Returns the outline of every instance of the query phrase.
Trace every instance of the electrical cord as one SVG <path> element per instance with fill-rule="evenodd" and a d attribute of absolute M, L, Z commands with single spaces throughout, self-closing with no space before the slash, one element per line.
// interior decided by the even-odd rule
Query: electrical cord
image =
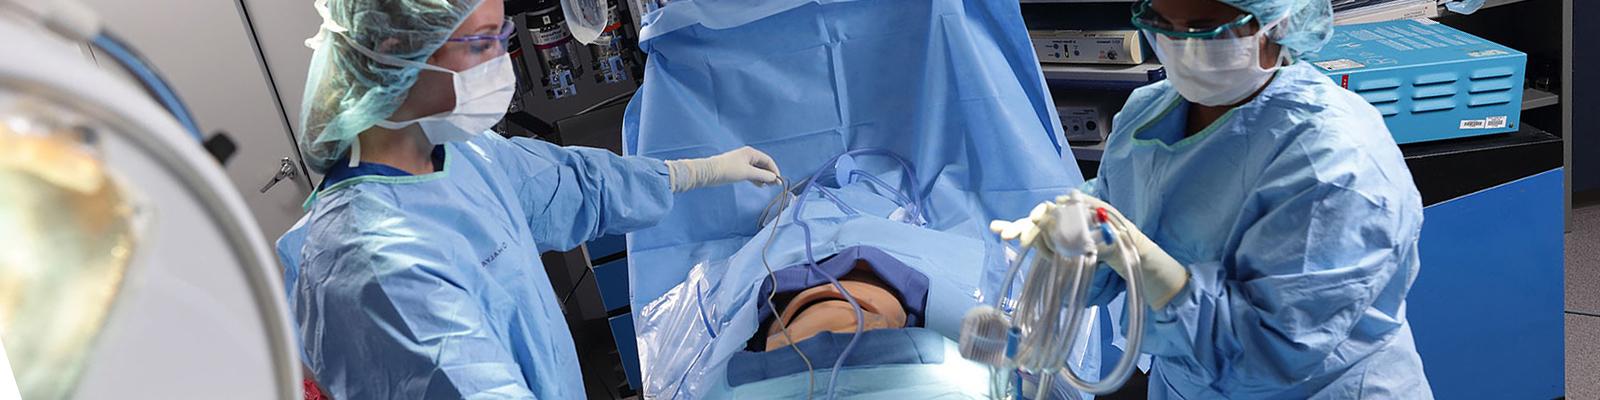
<path fill-rule="evenodd" d="M 836 398 L 839 373 L 843 368 L 844 362 L 853 351 L 865 329 L 864 313 L 860 304 L 835 277 L 821 271 L 812 247 L 812 234 L 810 226 L 801 218 L 807 202 L 795 200 L 796 204 L 791 207 L 791 221 L 802 229 L 805 244 L 804 251 L 807 267 L 827 279 L 851 306 L 855 316 L 856 326 L 851 338 L 836 360 L 830 373 L 828 391 L 830 399 Z M 836 165 L 839 159 L 846 156 L 871 155 L 887 157 L 899 164 L 908 191 L 893 193 L 905 203 L 903 208 L 919 221 L 927 221 L 919 200 L 914 195 L 919 192 L 915 171 L 905 159 L 894 153 L 883 149 L 860 149 L 844 152 L 821 165 Z M 821 197 L 831 201 L 847 214 L 854 215 L 859 213 L 826 187 L 817 184 L 817 178 L 824 170 L 819 170 L 803 181 L 807 183 L 794 199 L 804 198 L 808 193 L 814 192 Z M 877 179 L 869 179 L 883 186 L 889 185 Z M 765 220 L 765 210 L 761 219 Z"/>
<path fill-rule="evenodd" d="M 635 93 L 637 89 L 633 89 L 603 100 L 573 114 L 573 116 L 585 115 L 595 110 L 614 104 L 623 99 L 630 99 Z"/>
<path fill-rule="evenodd" d="M 108 32 L 102 32 L 90 41 L 94 46 L 103 50 L 133 75 L 145 90 L 158 102 L 198 141 L 203 141 L 203 135 L 188 108 L 172 89 L 170 84 L 163 79 L 153 66 L 118 37 Z"/>
<path fill-rule="evenodd" d="M 781 192 L 766 206 L 758 217 L 757 226 L 764 227 L 770 215 L 773 219 L 772 224 L 777 225 L 786 205 L 799 197 L 793 194 L 792 188 L 799 185 L 791 186 L 785 178 L 778 176 Z M 775 272 L 768 263 L 767 254 L 777 235 L 777 229 L 775 225 L 763 247 L 761 253 L 763 267 L 767 269 L 769 279 L 773 286 L 773 290 L 765 299 L 769 308 L 777 315 L 778 311 L 773 300 L 777 290 L 777 282 Z M 807 400 L 811 400 L 815 384 L 815 374 L 814 367 L 808 356 L 801 350 L 793 339 L 786 324 L 780 322 L 780 330 L 789 342 L 789 346 L 799 355 L 807 367 L 808 383 Z M 679 387 L 672 390 L 672 398 L 676 399 L 681 393 L 682 381 L 690 375 L 686 372 L 679 380 Z M 698 354 L 690 364 L 690 371 L 701 358 Z"/>
<path fill-rule="evenodd" d="M 831 371 L 828 391 L 830 399 L 836 398 L 838 375 L 848 355 L 852 353 L 864 330 L 864 316 L 861 306 L 836 278 L 820 270 L 811 245 L 812 239 L 810 225 L 800 218 L 807 202 L 801 201 L 793 207 L 791 221 L 802 228 L 805 242 L 805 254 L 808 267 L 829 280 L 851 306 L 855 314 L 856 328 L 850 340 L 840 354 Z M 909 187 L 907 192 L 912 194 L 921 193 L 916 182 L 916 174 L 910 163 L 897 154 L 884 149 L 869 148 L 848 151 L 833 158 L 822 165 L 836 165 L 839 159 L 846 156 L 867 155 L 875 155 L 889 158 L 899 164 L 903 178 Z M 843 202 L 826 187 L 816 184 L 816 177 L 824 170 L 820 170 L 808 178 L 809 183 L 800 194 L 802 198 L 807 192 L 815 190 L 822 196 L 831 200 L 843 210 L 848 208 L 853 215 L 853 209 Z M 926 215 L 922 214 L 919 200 L 908 198 L 908 211 L 915 211 L 914 215 L 922 221 L 926 221 Z"/>
<path fill-rule="evenodd" d="M 840 354 L 831 371 L 828 391 L 830 400 L 836 398 L 836 388 L 838 375 L 847 357 L 853 350 L 864 330 L 864 317 L 862 308 L 856 300 L 842 285 L 836 278 L 821 271 L 813 252 L 811 230 L 809 225 L 799 218 L 805 207 L 805 202 L 801 201 L 794 206 L 791 220 L 802 228 L 805 242 L 805 254 L 808 267 L 828 280 L 840 293 L 851 306 L 855 314 L 856 328 L 850 340 Z M 832 195 L 826 188 L 815 184 L 806 186 L 806 191 L 816 189 L 837 201 L 837 197 Z"/>
<path fill-rule="evenodd" d="M 561 304 L 564 306 L 581 286 L 584 281 L 592 272 L 593 268 L 591 267 L 585 267 L 583 273 L 577 278 L 572 286 L 563 297 Z"/>
<path fill-rule="evenodd" d="M 815 374 L 814 367 L 808 356 L 800 349 L 790 334 L 787 324 L 781 318 L 773 300 L 777 292 L 778 284 L 775 273 L 768 261 L 767 255 L 775 239 L 777 232 L 776 227 L 780 222 L 783 209 L 787 203 L 795 198 L 791 193 L 786 181 L 780 176 L 778 178 L 781 191 L 763 211 L 758 221 L 758 225 L 765 223 L 767 216 L 772 212 L 774 228 L 763 247 L 761 253 L 762 264 L 767 270 L 772 287 L 766 298 L 767 305 L 772 311 L 781 331 L 789 345 L 801 358 L 807 369 L 808 383 L 806 395 L 807 400 L 812 400 L 815 386 Z M 776 205 L 777 211 L 773 210 Z"/>

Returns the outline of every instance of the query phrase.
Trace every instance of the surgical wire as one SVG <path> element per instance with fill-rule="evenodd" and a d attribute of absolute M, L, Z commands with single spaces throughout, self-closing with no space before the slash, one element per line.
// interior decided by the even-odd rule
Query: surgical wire
<path fill-rule="evenodd" d="M 807 400 L 811 400 L 813 395 L 815 379 L 814 367 L 809 359 L 793 339 L 773 300 L 777 292 L 778 284 L 775 273 L 768 262 L 767 255 L 775 239 L 777 232 L 777 226 L 780 222 L 783 207 L 794 198 L 786 181 L 780 175 L 779 179 L 780 192 L 764 209 L 757 224 L 765 223 L 767 214 L 776 206 L 778 210 L 774 212 L 772 224 L 775 228 L 769 233 L 769 237 L 763 247 L 761 253 L 762 264 L 768 272 L 772 288 L 766 299 L 767 305 L 771 309 L 783 335 L 789 345 L 800 357 L 806 366 L 808 379 Z"/>
<path fill-rule="evenodd" d="M 575 281 L 575 282 L 562 298 L 562 303 L 563 307 L 567 304 L 578 289 L 580 289 L 584 281 L 592 272 L 594 267 L 590 266 L 585 268 L 582 274 Z"/>
<path fill-rule="evenodd" d="M 921 216 L 921 204 L 912 200 L 909 195 L 900 191 L 895 189 L 877 177 L 857 170 L 850 172 L 849 176 L 853 177 L 858 176 L 865 178 L 867 182 L 875 184 L 894 194 L 905 209 L 909 215 Z M 922 223 L 927 222 L 920 219 L 914 222 Z"/>
<path fill-rule="evenodd" d="M 864 330 L 864 316 L 861 306 L 856 300 L 842 285 L 837 279 L 821 270 L 818 265 L 813 252 L 810 226 L 799 217 L 807 202 L 799 201 L 793 208 L 791 221 L 802 228 L 805 242 L 805 254 L 808 267 L 828 280 L 841 294 L 852 307 L 855 314 L 856 328 L 850 340 L 840 354 L 831 371 L 828 391 L 830 400 L 836 398 L 836 388 L 838 373 L 842 368 L 846 357 L 850 354 Z M 815 184 L 814 179 L 811 185 L 807 185 L 800 195 L 802 195 L 814 188 L 833 197 L 826 188 Z"/>
<path fill-rule="evenodd" d="M 917 182 L 918 176 L 914 167 L 900 155 L 883 149 L 875 148 L 868 148 L 849 151 L 834 158 L 829 164 L 836 163 L 838 158 L 847 155 L 875 155 L 889 158 L 901 166 L 903 183 L 907 186 L 905 200 L 913 206 L 925 222 L 926 217 L 921 198 L 916 196 L 922 192 Z M 883 186 L 890 186 L 875 177 L 856 170 L 852 171 L 852 175 L 858 173 L 870 178 Z"/>
<path fill-rule="evenodd" d="M 837 378 L 846 358 L 853 350 L 864 330 L 864 316 L 861 306 L 836 278 L 821 271 L 813 252 L 810 226 L 800 216 L 807 202 L 800 201 L 793 208 L 791 221 L 802 228 L 805 242 L 805 254 L 808 267 L 829 280 L 851 306 L 855 314 L 856 328 L 850 340 L 840 354 L 831 371 L 828 391 L 830 399 L 836 398 Z M 900 166 L 912 193 L 921 193 L 917 188 L 914 169 L 900 155 L 881 149 L 860 149 L 844 152 L 822 165 L 835 165 L 839 158 L 848 155 L 878 155 L 888 157 L 897 162 Z M 817 184 L 815 177 L 824 170 L 819 170 L 808 179 L 808 183 L 800 194 L 801 197 L 814 189 L 821 195 L 830 199 L 843 209 L 848 207 L 825 187 Z M 925 215 L 918 214 L 918 218 L 926 219 Z"/>

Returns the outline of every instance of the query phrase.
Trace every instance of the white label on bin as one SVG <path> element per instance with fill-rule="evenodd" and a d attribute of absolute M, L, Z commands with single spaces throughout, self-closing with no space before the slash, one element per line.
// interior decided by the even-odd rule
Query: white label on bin
<path fill-rule="evenodd" d="M 1365 65 L 1350 59 L 1338 59 L 1336 60 L 1324 61 L 1313 63 L 1316 65 L 1328 71 L 1336 71 L 1348 69 L 1352 69 L 1365 67 Z"/>
<path fill-rule="evenodd" d="M 1475 120 L 1461 120 L 1460 122 L 1459 129 L 1465 130 L 1472 129 L 1486 129 L 1487 121 L 1482 119 L 1477 119 Z"/>
<path fill-rule="evenodd" d="M 1485 124 L 1487 129 L 1492 129 L 1503 128 L 1507 127 L 1507 116 L 1495 116 L 1491 117 L 1488 117 Z"/>
<path fill-rule="evenodd" d="M 1505 55 L 1510 54 L 1504 51 L 1496 49 L 1491 50 L 1475 51 L 1468 53 L 1469 57 L 1476 58 Z"/>

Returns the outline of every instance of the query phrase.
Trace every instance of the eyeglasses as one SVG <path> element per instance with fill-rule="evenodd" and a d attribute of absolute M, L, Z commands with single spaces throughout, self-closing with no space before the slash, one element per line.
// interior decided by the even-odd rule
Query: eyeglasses
<path fill-rule="evenodd" d="M 1175 38 L 1198 39 L 1211 39 L 1238 34 L 1251 23 L 1255 20 L 1251 14 L 1245 13 L 1232 21 L 1213 27 L 1178 27 L 1151 8 L 1151 0 L 1143 0 L 1136 3 L 1133 7 L 1133 15 L 1131 19 L 1134 26 L 1147 32 L 1164 35 Z"/>
<path fill-rule="evenodd" d="M 508 42 L 510 37 L 515 33 L 515 26 L 512 19 L 508 18 L 503 21 L 500 33 L 496 35 L 472 35 L 446 39 L 447 42 L 469 42 L 492 41 L 498 42 L 504 45 Z"/>

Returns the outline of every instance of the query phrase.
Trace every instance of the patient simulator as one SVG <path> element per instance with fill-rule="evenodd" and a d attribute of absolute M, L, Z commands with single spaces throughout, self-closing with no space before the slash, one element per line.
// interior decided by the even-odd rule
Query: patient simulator
<path fill-rule="evenodd" d="M 982 258 L 983 241 L 926 228 L 928 211 L 904 177 L 914 175 L 908 165 L 884 179 L 855 168 L 853 160 L 871 153 L 894 159 L 892 154 L 858 149 L 840 156 L 809 178 L 781 192 L 760 219 L 767 225 L 731 258 L 696 265 L 687 279 L 642 310 L 643 319 L 641 360 L 646 366 L 646 393 L 670 398 L 1080 398 L 1087 393 L 1109 393 L 1126 380 L 1137 351 L 1139 336 L 1130 338 L 1130 350 L 1105 381 L 1088 381 L 1099 376 L 1094 308 L 1067 305 L 1037 290 L 1073 296 L 1081 306 L 1093 270 L 1092 246 L 1085 249 L 1089 259 L 1042 249 L 1048 256 L 1025 247 L 998 282 Z M 1026 269 L 1028 289 L 1013 292 L 980 290 L 1016 278 Z M 1119 233 L 1103 220 L 1091 224 L 1081 211 L 1075 221 L 1084 222 L 1076 233 Z M 996 308 L 976 307 L 983 300 L 1016 313 L 1015 319 Z M 1067 207 L 1055 207 L 1060 221 L 1071 220 Z M 1063 261 L 1087 260 L 1087 264 L 1067 269 Z M 1133 314 L 1133 329 L 1141 328 L 1140 313 Z M 1137 280 L 1131 280 L 1130 293 L 1137 294 Z M 1129 307 L 1143 307 L 1134 295 Z"/>
<path fill-rule="evenodd" d="M 695 265 L 686 280 L 640 311 L 641 364 L 646 366 L 645 393 L 678 398 L 790 398 L 844 396 L 894 396 L 898 398 L 928 398 L 951 394 L 978 396 L 988 393 L 987 367 L 961 359 L 951 338 L 958 334 L 962 313 L 976 304 L 984 242 L 921 227 L 925 217 L 918 209 L 918 200 L 896 186 L 879 186 L 884 179 L 839 179 L 830 168 L 778 195 L 765 220 L 766 226 L 731 257 Z"/>
<path fill-rule="evenodd" d="M 681 193 L 672 212 L 658 226 L 629 234 L 630 286 L 645 398 L 902 398 L 1079 397 L 1090 393 L 1074 386 L 1100 379 L 1100 329 L 1056 329 L 1081 335 L 1017 335 L 1021 338 L 1047 339 L 1058 362 L 1022 369 L 1006 351 L 977 363 L 962 355 L 963 317 L 982 304 L 996 305 L 1003 316 L 1018 310 L 1024 289 L 1002 302 L 998 297 L 1011 265 L 1021 265 L 1018 277 L 1030 276 L 1033 262 L 1012 263 L 1028 250 L 1004 243 L 989 227 L 992 220 L 1013 220 L 1077 187 L 1083 180 L 1068 150 L 1016 2 L 800 0 L 747 1 L 698 0 L 667 3 L 642 19 L 641 46 L 652 59 L 625 117 L 624 146 L 627 153 L 667 158 L 704 155 L 748 145 L 771 154 L 788 176 L 783 187 L 733 186 Z M 1092 309 L 1060 324 L 1090 327 L 1099 323 Z M 1059 373 L 1070 366 L 1077 377 Z"/>

